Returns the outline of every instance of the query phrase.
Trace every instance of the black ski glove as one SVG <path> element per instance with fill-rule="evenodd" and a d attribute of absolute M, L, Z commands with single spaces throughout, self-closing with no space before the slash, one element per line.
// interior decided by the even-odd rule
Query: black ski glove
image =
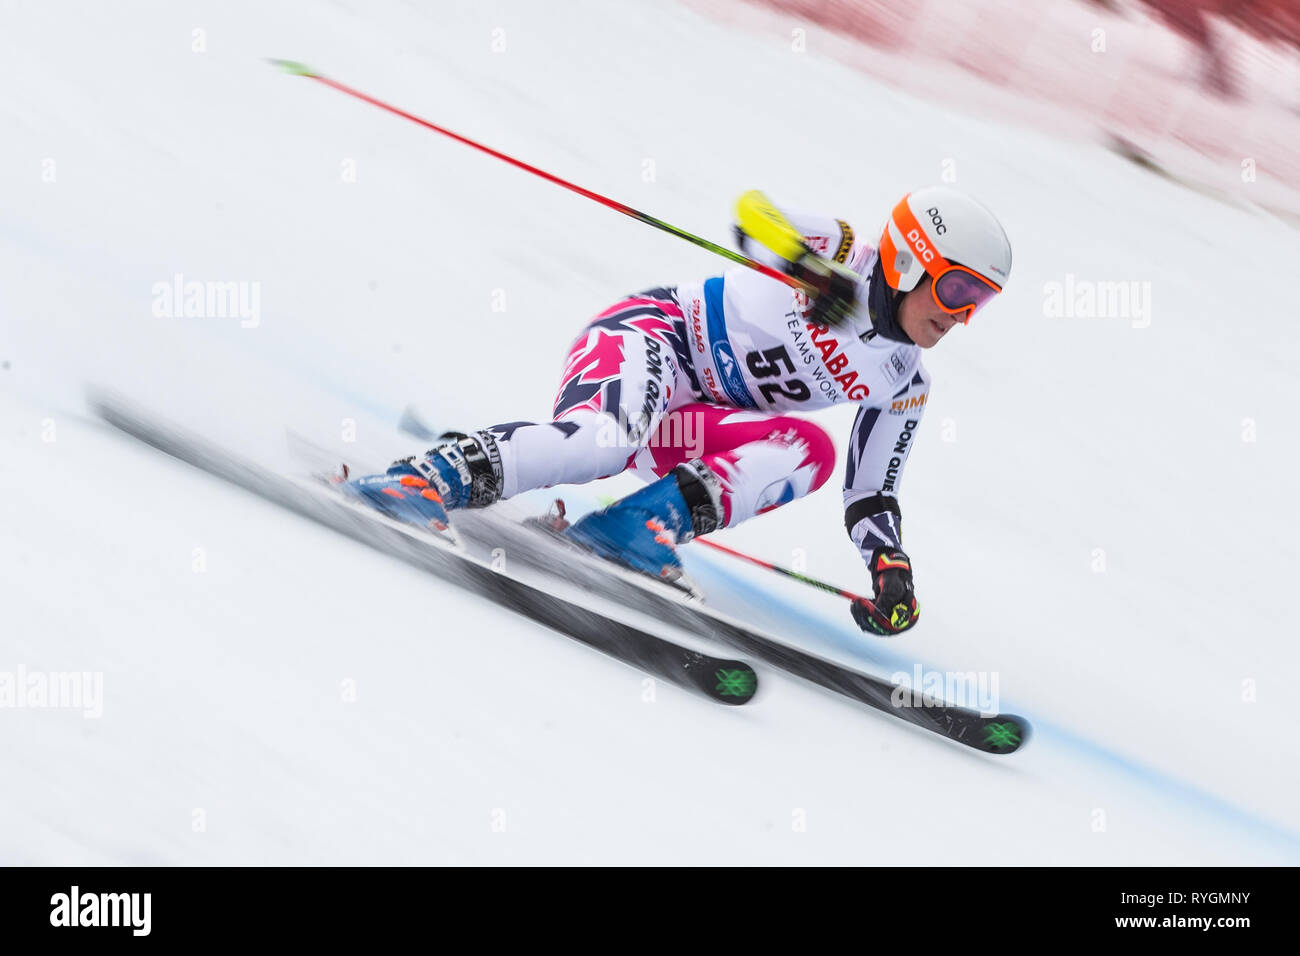
<path fill-rule="evenodd" d="M 819 325 L 834 326 L 847 324 L 856 305 L 856 289 L 859 279 L 858 274 L 836 262 L 818 256 L 811 251 L 802 258 L 790 264 L 786 271 L 793 277 L 811 286 L 814 291 L 809 293 L 811 302 L 807 317 L 808 321 Z"/>
<path fill-rule="evenodd" d="M 881 547 L 873 553 L 869 566 L 875 590 L 874 606 L 863 600 L 854 601 L 850 608 L 853 618 L 862 630 L 886 636 L 899 634 L 913 626 L 919 615 L 919 606 L 915 598 L 910 559 L 900 550 Z"/>
<path fill-rule="evenodd" d="M 815 324 L 829 326 L 843 325 L 848 323 L 856 305 L 856 289 L 861 277 L 841 263 L 820 256 L 804 243 L 800 243 L 803 252 L 796 259 L 790 260 L 780 253 L 776 253 L 783 271 L 806 285 L 811 304 L 805 318 Z M 748 236 L 739 224 L 734 224 L 733 234 L 739 250 L 749 256 Z"/>

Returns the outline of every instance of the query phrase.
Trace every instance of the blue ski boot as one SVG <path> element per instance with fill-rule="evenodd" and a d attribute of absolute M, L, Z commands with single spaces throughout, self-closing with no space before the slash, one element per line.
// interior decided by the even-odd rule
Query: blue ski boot
<path fill-rule="evenodd" d="M 682 566 L 675 545 L 716 529 L 720 522 L 720 485 L 717 475 L 699 459 L 677 466 L 671 473 L 605 508 L 582 518 L 563 531 L 564 536 L 601 557 L 654 577 L 673 582 L 682 577 Z"/>
<path fill-rule="evenodd" d="M 385 473 L 363 477 L 343 483 L 340 490 L 360 499 L 391 518 L 423 528 L 444 532 L 449 526 L 449 511 L 462 508 L 483 507 L 500 498 L 501 480 L 499 460 L 494 440 L 488 435 L 467 436 L 460 433 L 447 433 L 443 438 L 455 439 L 429 450 L 422 459 L 413 457 L 396 461 Z"/>

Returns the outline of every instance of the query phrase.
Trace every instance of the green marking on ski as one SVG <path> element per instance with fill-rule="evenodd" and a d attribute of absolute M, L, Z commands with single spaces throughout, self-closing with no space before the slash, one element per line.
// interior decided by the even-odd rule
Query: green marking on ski
<path fill-rule="evenodd" d="M 985 726 L 985 736 L 984 743 L 993 747 L 1010 747 L 1017 746 L 1021 742 L 1020 729 L 1016 723 L 1011 721 L 1003 723 L 990 723 Z"/>
<path fill-rule="evenodd" d="M 714 689 L 723 696 L 748 697 L 754 693 L 755 685 L 755 674 L 749 669 L 720 669 L 715 673 L 718 683 Z"/>

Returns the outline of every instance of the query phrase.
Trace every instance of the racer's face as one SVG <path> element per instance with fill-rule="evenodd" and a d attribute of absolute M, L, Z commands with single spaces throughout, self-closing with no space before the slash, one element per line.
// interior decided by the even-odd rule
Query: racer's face
<path fill-rule="evenodd" d="M 946 312 L 937 305 L 931 292 L 932 277 L 926 275 L 917 287 L 904 295 L 899 306 L 899 324 L 915 344 L 923 348 L 933 347 L 953 326 L 960 324 L 959 316 Z"/>

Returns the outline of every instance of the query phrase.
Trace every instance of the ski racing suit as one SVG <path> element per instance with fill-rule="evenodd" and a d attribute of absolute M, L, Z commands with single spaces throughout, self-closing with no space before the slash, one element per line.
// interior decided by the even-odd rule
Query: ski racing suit
<path fill-rule="evenodd" d="M 878 335 L 867 313 L 867 280 L 876 263 L 876 249 L 858 240 L 848 223 L 828 217 L 795 213 L 789 217 L 813 251 L 846 264 L 863 277 L 852 327 L 834 329 L 808 322 L 808 296 L 744 266 L 706 280 L 647 290 L 617 302 L 591 319 L 568 350 L 550 423 L 510 422 L 483 430 L 495 440 L 501 498 L 556 484 L 587 482 L 632 468 L 648 477 L 664 475 L 683 462 L 702 462 L 718 476 L 721 492 L 719 527 L 731 526 L 817 490 L 833 472 L 834 447 L 829 435 L 816 424 L 792 414 L 851 402 L 859 407 L 848 441 L 843 497 L 847 532 L 869 563 L 875 548 L 902 548 L 898 486 L 931 385 L 918 346 Z M 774 264 L 766 250 L 745 250 Z"/>

